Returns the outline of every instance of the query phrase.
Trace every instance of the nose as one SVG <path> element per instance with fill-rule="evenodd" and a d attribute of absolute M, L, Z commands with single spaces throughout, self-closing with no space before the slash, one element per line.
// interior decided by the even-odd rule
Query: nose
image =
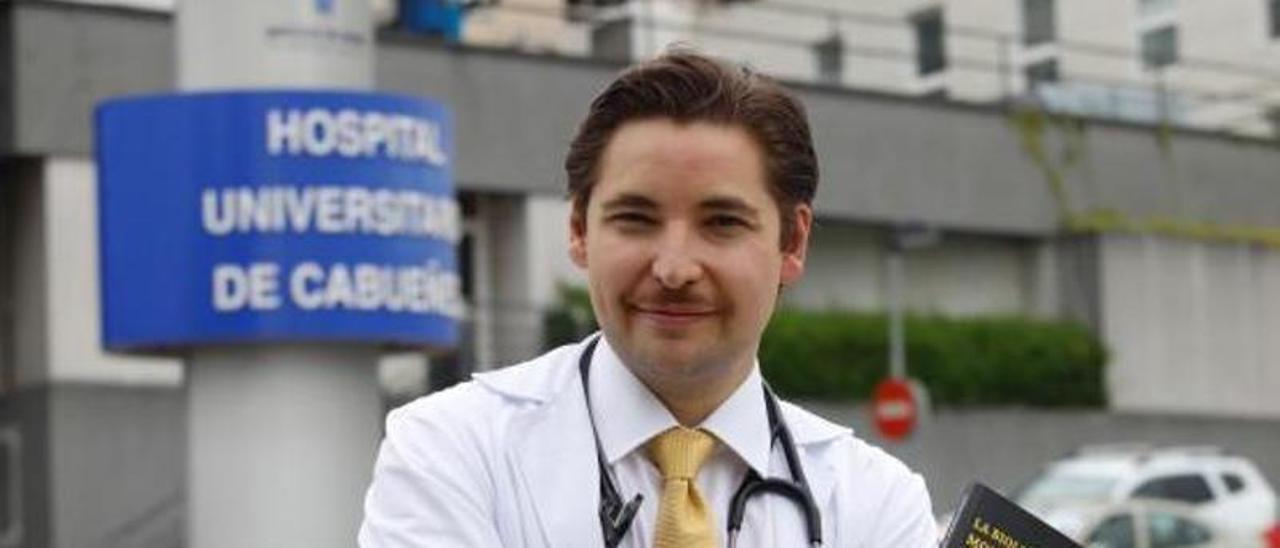
<path fill-rule="evenodd" d="M 695 238 L 691 231 L 674 225 L 664 232 L 658 243 L 652 265 L 652 275 L 665 289 L 680 289 L 699 280 L 703 275 L 703 267 L 697 255 Z"/>

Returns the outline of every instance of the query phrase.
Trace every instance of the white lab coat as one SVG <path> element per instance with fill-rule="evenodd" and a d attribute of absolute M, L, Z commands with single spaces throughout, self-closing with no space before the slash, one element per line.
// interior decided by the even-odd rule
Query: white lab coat
<path fill-rule="evenodd" d="M 420 399 L 390 413 L 368 494 L 358 543 L 362 548 L 547 547 L 594 547 L 602 545 L 598 516 L 599 486 L 595 446 L 577 366 L 583 344 L 564 346 L 526 363 L 475 376 L 473 381 Z M 822 513 L 825 547 L 922 548 L 936 546 L 934 521 L 923 481 L 894 458 L 852 436 L 849 431 L 783 401 L 783 417 L 792 432 L 808 480 Z M 800 519 L 779 519 L 774 528 L 778 546 L 800 545 L 805 535 Z"/>

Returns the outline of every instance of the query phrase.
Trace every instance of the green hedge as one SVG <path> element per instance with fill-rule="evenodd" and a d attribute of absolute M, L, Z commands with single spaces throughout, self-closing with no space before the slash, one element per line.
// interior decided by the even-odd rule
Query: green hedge
<path fill-rule="evenodd" d="M 597 325 L 591 305 L 588 291 L 584 288 L 566 285 L 557 286 L 558 299 L 557 304 L 543 313 L 542 321 L 543 327 L 543 346 L 546 351 L 565 344 L 577 342 L 589 334 L 597 330 Z"/>
<path fill-rule="evenodd" d="M 1098 339 L 1082 326 L 1068 323 L 1036 321 L 1012 317 L 951 318 L 936 316 L 909 316 L 905 319 L 908 372 L 927 386 L 932 402 L 937 405 L 1023 405 L 1049 407 L 1105 405 L 1103 374 L 1107 354 Z M 763 337 L 759 356 L 764 374 L 779 392 L 794 397 L 846 400 L 868 398 L 876 382 L 886 376 L 888 365 L 887 317 L 882 313 L 781 311 L 775 314 Z"/>
<path fill-rule="evenodd" d="M 905 320 L 909 374 L 925 383 L 935 406 L 1020 405 L 1047 407 L 1103 406 L 1105 402 L 1103 375 L 1106 353 L 1098 339 L 1082 326 L 1070 323 L 1037 321 L 1012 317 L 954 318 L 910 315 Z M 759 355 L 762 371 L 777 391 L 785 396 L 833 400 L 867 400 L 876 382 L 886 377 L 888 357 L 887 320 L 883 313 L 779 310 L 764 333 Z M 596 328 L 586 290 L 567 286 L 560 289 L 560 305 L 544 313 L 544 342 L 548 348 L 579 340 Z"/>

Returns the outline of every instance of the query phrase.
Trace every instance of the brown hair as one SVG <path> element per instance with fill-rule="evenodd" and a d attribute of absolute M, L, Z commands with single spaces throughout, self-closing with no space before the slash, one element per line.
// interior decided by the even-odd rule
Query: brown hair
<path fill-rule="evenodd" d="M 784 246 L 792 238 L 795 205 L 812 203 L 818 180 L 818 167 L 804 107 L 794 96 L 775 81 L 747 68 L 729 64 L 685 49 L 676 49 L 625 70 L 593 101 L 570 146 L 565 162 L 574 219 L 583 219 L 597 178 L 601 157 L 613 134 L 625 123 L 643 119 L 668 118 L 680 123 L 707 122 L 740 126 L 753 136 L 763 151 L 769 191 L 778 207 L 782 222 L 781 241 Z"/>

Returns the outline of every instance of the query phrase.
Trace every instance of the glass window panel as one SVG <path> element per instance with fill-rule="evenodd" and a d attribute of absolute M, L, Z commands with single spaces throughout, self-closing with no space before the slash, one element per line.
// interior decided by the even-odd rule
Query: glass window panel
<path fill-rule="evenodd" d="M 1088 537 L 1087 544 L 1088 548 L 1135 548 L 1134 518 L 1128 514 L 1121 514 L 1107 518 Z"/>
<path fill-rule="evenodd" d="M 1241 492 L 1244 488 L 1244 482 L 1241 476 L 1233 473 L 1226 473 L 1221 476 L 1229 492 L 1234 493 Z"/>
<path fill-rule="evenodd" d="M 1056 82 L 1060 80 L 1060 78 L 1057 59 L 1050 59 L 1027 65 L 1025 71 L 1025 75 L 1028 88 L 1033 89 L 1042 84 Z"/>
<path fill-rule="evenodd" d="M 1269 3 L 1270 37 L 1274 38 L 1280 38 L 1280 0 L 1270 0 Z"/>
<path fill-rule="evenodd" d="M 1022 4 L 1023 12 L 1023 32 L 1025 45 L 1034 45 L 1052 41 L 1056 39 L 1054 0 L 1023 0 Z"/>
<path fill-rule="evenodd" d="M 1187 475 L 1167 476 L 1148 481 L 1135 490 L 1134 497 L 1172 500 L 1196 504 L 1212 501 L 1213 496 L 1205 479 L 1199 475 L 1189 474 Z"/>
<path fill-rule="evenodd" d="M 1148 16 L 1165 13 L 1174 9 L 1177 0 L 1140 0 L 1139 5 L 1139 12 L 1141 15 Z"/>
<path fill-rule="evenodd" d="M 1152 548 L 1170 548 L 1191 547 L 1204 545 L 1212 540 L 1212 535 L 1207 528 L 1184 517 L 1162 512 L 1153 512 L 1148 515 L 1147 528 Z"/>
<path fill-rule="evenodd" d="M 917 71 L 919 75 L 926 75 L 941 71 L 946 68 L 946 56 L 944 35 L 944 21 L 941 9 L 931 9 L 913 16 L 912 20 L 916 41 Z"/>
<path fill-rule="evenodd" d="M 1141 51 L 1144 67 L 1150 69 L 1162 67 L 1177 62 L 1178 58 L 1178 33 L 1176 28 L 1172 26 L 1166 26 L 1144 32 L 1141 37 Z"/>

